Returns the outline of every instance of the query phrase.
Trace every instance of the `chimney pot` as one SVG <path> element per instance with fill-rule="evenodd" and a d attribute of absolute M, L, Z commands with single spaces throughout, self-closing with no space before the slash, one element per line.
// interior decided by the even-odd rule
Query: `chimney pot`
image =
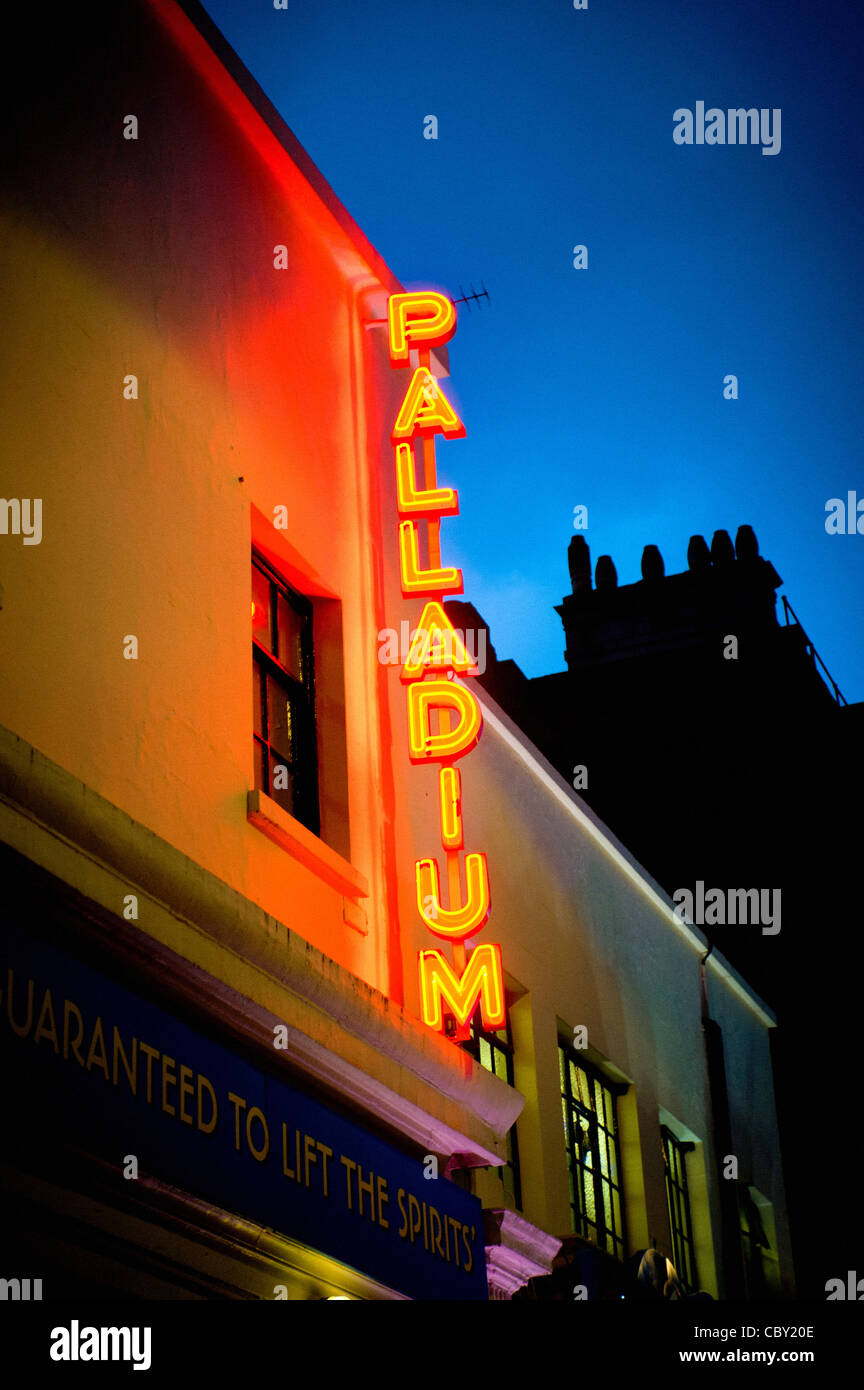
<path fill-rule="evenodd" d="M 714 532 L 711 548 L 711 557 L 714 567 L 728 565 L 734 561 L 735 555 L 734 548 L 728 532 L 724 529 L 719 529 Z"/>
<path fill-rule="evenodd" d="M 711 567 L 711 555 L 707 543 L 701 534 L 691 535 L 687 553 L 688 566 L 691 572 L 705 572 Z"/>
<path fill-rule="evenodd" d="M 754 532 L 750 525 L 745 524 L 738 527 L 735 545 L 736 555 L 739 561 L 752 561 L 758 558 L 759 554 L 758 542 Z"/>
<path fill-rule="evenodd" d="M 583 536 L 572 536 L 568 549 L 568 566 L 570 575 L 572 592 L 576 593 L 591 589 L 591 573 L 590 550 Z"/>
<path fill-rule="evenodd" d="M 642 556 L 641 569 L 643 580 L 650 581 L 659 581 L 665 576 L 665 566 L 659 548 L 652 543 L 644 547 Z"/>
<path fill-rule="evenodd" d="M 617 572 L 611 556 L 603 555 L 598 560 L 595 572 L 595 587 L 599 590 L 612 590 L 617 588 L 618 582 Z"/>

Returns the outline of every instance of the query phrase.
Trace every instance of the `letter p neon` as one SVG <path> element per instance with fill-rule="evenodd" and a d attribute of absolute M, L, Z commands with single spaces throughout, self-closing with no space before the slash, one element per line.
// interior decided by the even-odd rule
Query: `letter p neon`
<path fill-rule="evenodd" d="M 443 294 L 434 291 L 400 292 L 388 298 L 388 326 L 390 361 L 395 365 L 408 363 L 411 348 L 421 344 L 429 348 L 442 345 L 452 337 L 456 327 L 456 312 L 452 301 Z"/>

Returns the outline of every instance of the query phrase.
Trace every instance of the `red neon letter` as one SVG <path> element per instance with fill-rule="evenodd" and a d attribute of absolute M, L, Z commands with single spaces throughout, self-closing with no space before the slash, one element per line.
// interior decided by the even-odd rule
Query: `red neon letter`
<path fill-rule="evenodd" d="M 465 437 L 465 427 L 442 392 L 434 376 L 426 368 L 416 368 L 413 374 L 395 422 L 391 436 L 394 443 L 411 439 L 417 434 L 443 433 L 447 438 Z"/>
<path fill-rule="evenodd" d="M 431 858 L 417 861 L 415 868 L 418 910 L 422 919 L 432 933 L 445 939 L 462 940 L 481 928 L 487 921 L 491 907 L 488 873 L 485 854 L 469 853 L 465 858 L 467 897 L 461 905 L 445 909 L 441 905 L 439 871 L 437 862 Z M 431 897 L 432 907 L 426 906 Z"/>
<path fill-rule="evenodd" d="M 439 786 L 441 830 L 442 843 L 445 849 L 461 849 L 463 845 L 463 832 L 461 808 L 461 774 L 458 769 L 444 766 L 440 769 Z"/>
<path fill-rule="evenodd" d="M 396 447 L 397 508 L 400 516 L 430 513 L 437 515 L 457 515 L 459 511 L 457 491 L 453 488 L 417 489 L 415 485 L 415 470 L 412 446 L 402 441 Z"/>
<path fill-rule="evenodd" d="M 452 670 L 460 674 L 477 675 L 477 669 L 460 636 L 452 626 L 440 602 L 436 600 L 428 600 L 413 635 L 406 663 L 401 672 L 401 680 L 406 683 L 423 677 L 427 672 Z"/>
<path fill-rule="evenodd" d="M 404 364 L 408 359 L 411 346 L 421 343 L 429 348 L 442 345 L 452 337 L 456 327 L 456 308 L 445 295 L 432 291 L 396 293 L 388 298 L 388 312 L 390 361 L 394 364 Z"/>
<path fill-rule="evenodd" d="M 467 753 L 477 744 L 482 728 L 482 718 L 479 705 L 469 690 L 445 678 L 436 678 L 410 684 L 407 689 L 409 728 L 409 758 L 414 764 L 430 761 L 451 762 Z M 433 733 L 430 728 L 431 708 L 454 710 L 458 716 L 456 726 L 452 731 Z"/>
<path fill-rule="evenodd" d="M 443 1003 L 461 1026 L 466 1024 L 473 1013 L 479 998 L 482 1024 L 487 1031 L 494 1031 L 504 1026 L 506 1015 L 501 950 L 498 944 L 484 944 L 474 949 L 461 980 L 439 950 L 420 950 L 419 955 L 419 972 L 422 1020 L 429 1026 L 439 1030 L 443 1029 Z"/>
<path fill-rule="evenodd" d="M 418 526 L 417 521 L 404 521 L 399 524 L 399 544 L 401 587 L 404 596 L 449 593 L 461 593 L 463 589 L 462 570 L 452 567 L 424 570 L 420 568 Z"/>

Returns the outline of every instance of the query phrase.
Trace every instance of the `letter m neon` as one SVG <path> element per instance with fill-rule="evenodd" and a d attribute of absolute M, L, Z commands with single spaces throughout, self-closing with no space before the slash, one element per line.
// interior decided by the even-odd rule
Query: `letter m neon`
<path fill-rule="evenodd" d="M 461 979 L 457 977 L 451 965 L 438 949 L 420 950 L 418 958 L 421 1006 L 423 1020 L 429 1027 L 441 1031 L 444 1025 L 444 1006 L 461 1025 L 466 1025 L 480 1000 L 482 1027 L 491 1032 L 503 1027 L 506 1019 L 501 950 L 500 945 L 488 943 L 474 948 Z"/>

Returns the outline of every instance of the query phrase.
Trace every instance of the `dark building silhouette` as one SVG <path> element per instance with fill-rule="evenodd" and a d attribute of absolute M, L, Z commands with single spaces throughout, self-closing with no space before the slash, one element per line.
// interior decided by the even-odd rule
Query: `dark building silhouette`
<path fill-rule="evenodd" d="M 689 539 L 687 571 L 670 575 L 655 544 L 643 550 L 641 581 L 620 586 L 611 556 L 599 556 L 592 581 L 590 549 L 582 536 L 572 538 L 568 552 L 571 591 L 556 609 L 564 627 L 566 670 L 531 680 L 490 648 L 482 683 L 668 893 L 696 888 L 780 890 L 780 931 L 751 921 L 732 925 L 696 923 L 776 1011 L 779 1027 L 771 1036 L 799 1296 L 825 1299 L 825 1281 L 855 1267 L 862 1230 L 855 1161 L 843 1158 L 848 1122 L 848 1047 L 860 1004 L 858 993 L 864 960 L 856 886 L 864 704 L 847 705 L 785 597 L 778 613 L 779 574 L 760 553 L 752 527 L 741 525 L 733 542 L 725 530 Z M 484 624 L 470 605 L 450 603 L 447 611 L 461 628 Z"/>

